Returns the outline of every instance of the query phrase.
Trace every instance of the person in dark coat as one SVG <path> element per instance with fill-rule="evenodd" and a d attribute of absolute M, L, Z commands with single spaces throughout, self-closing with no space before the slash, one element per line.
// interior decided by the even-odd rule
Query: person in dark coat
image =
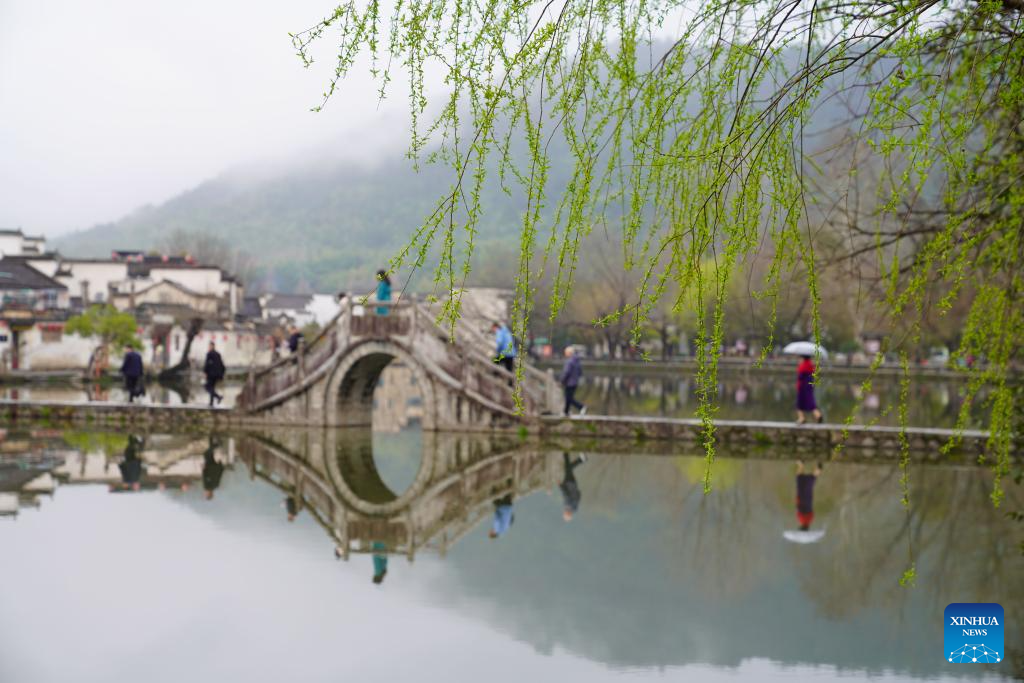
<path fill-rule="evenodd" d="M 565 348 L 565 362 L 559 380 L 562 385 L 565 398 L 564 415 L 569 416 L 573 407 L 577 408 L 583 416 L 586 412 L 586 407 L 575 399 L 575 393 L 582 375 L 582 365 L 572 345 Z"/>
<path fill-rule="evenodd" d="M 800 531 L 808 531 L 814 518 L 813 501 L 813 495 L 816 482 L 822 471 L 822 464 L 818 463 L 812 475 L 804 472 L 805 467 L 803 461 L 797 460 L 796 490 L 796 514 Z"/>
<path fill-rule="evenodd" d="M 208 443 L 208 447 L 204 452 L 204 462 L 202 470 L 202 479 L 205 498 L 208 500 L 212 500 L 214 496 L 214 492 L 220 485 L 225 466 L 215 459 L 216 449 L 219 445 L 217 440 L 214 436 L 210 436 Z"/>
<path fill-rule="evenodd" d="M 294 354 L 298 352 L 303 340 L 303 334 L 296 326 L 292 325 L 289 329 L 290 331 L 288 341 L 288 347 L 291 353 Z"/>
<path fill-rule="evenodd" d="M 144 374 L 144 369 L 142 357 L 134 348 L 133 344 L 129 343 L 126 347 L 127 351 L 124 356 L 122 365 L 120 371 L 124 378 L 126 391 L 128 392 L 129 403 L 133 402 L 135 398 L 143 395 L 142 383 Z"/>
<path fill-rule="evenodd" d="M 122 460 L 118 465 L 121 475 L 124 488 L 136 491 L 140 490 L 143 467 L 143 463 L 139 457 L 139 453 L 145 442 L 140 438 L 133 435 L 129 435 L 128 442 L 124 451 Z"/>
<path fill-rule="evenodd" d="M 206 382 L 204 387 L 208 393 L 211 407 L 223 400 L 223 396 L 217 393 L 216 388 L 216 384 L 225 378 L 225 367 L 221 356 L 217 350 L 213 341 L 210 341 L 209 348 L 205 361 L 203 371 L 206 377 Z"/>
<path fill-rule="evenodd" d="M 815 366 L 810 356 L 803 356 L 802 360 L 797 369 L 797 401 L 798 425 L 806 422 L 805 413 L 810 411 L 813 415 L 817 423 L 821 423 L 823 419 L 822 413 L 817 406 L 815 398 L 814 381 Z"/>
<path fill-rule="evenodd" d="M 586 461 L 586 457 L 582 455 L 575 460 L 571 460 L 568 452 L 563 452 L 563 479 L 559 486 L 563 496 L 564 505 L 563 508 L 563 519 L 567 522 L 571 521 L 574 515 L 578 510 L 581 498 L 581 492 L 574 475 L 574 469 Z"/>

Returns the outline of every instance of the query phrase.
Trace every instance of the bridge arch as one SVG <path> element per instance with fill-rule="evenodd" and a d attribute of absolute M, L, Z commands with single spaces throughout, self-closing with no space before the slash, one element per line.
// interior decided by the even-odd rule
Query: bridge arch
<path fill-rule="evenodd" d="M 396 495 L 382 480 L 373 457 L 372 436 L 368 433 L 364 439 L 355 444 L 345 434 L 341 440 L 338 434 L 332 430 L 325 442 L 325 459 L 327 478 L 341 499 L 351 508 L 367 516 L 383 517 L 392 516 L 405 510 L 422 494 L 434 477 L 436 464 L 435 449 L 425 446 L 415 480 L 402 492 Z"/>
<path fill-rule="evenodd" d="M 323 403 L 323 424 L 330 426 L 372 426 L 374 391 L 385 368 L 394 361 L 400 361 L 412 372 L 421 395 L 423 406 L 422 426 L 424 430 L 435 430 L 438 422 L 437 400 L 433 383 L 423 367 L 404 346 L 394 341 L 373 340 L 359 343 L 352 347 L 340 360 L 329 376 L 326 385 Z"/>

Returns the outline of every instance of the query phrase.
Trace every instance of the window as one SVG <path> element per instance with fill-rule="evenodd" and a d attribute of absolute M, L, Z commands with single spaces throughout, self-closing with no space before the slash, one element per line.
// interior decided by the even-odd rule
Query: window
<path fill-rule="evenodd" d="M 45 324 L 40 326 L 41 343 L 61 343 L 63 336 L 63 328 L 59 325 Z"/>

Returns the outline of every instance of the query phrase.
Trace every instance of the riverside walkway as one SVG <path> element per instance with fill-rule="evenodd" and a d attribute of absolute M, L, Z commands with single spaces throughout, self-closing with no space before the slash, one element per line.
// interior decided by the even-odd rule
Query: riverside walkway
<path fill-rule="evenodd" d="M 814 453 L 821 456 L 840 445 L 851 457 L 862 460 L 899 458 L 904 443 L 915 459 L 969 462 L 976 460 L 986 452 L 989 432 L 968 429 L 958 433 L 948 428 L 909 427 L 903 432 L 897 427 L 874 425 L 807 424 L 766 421 L 714 420 L 715 438 L 726 454 L 748 455 L 757 450 Z M 535 419 L 525 419 L 518 425 L 497 427 L 485 423 L 474 429 L 472 424 L 463 424 L 460 429 L 441 431 L 517 433 L 525 429 L 525 439 L 536 439 L 553 448 L 589 449 L 613 452 L 693 452 L 701 448 L 704 430 L 700 420 L 625 416 L 591 416 L 567 418 L 546 415 Z M 210 428 L 240 430 L 265 426 L 261 416 L 238 409 L 192 405 L 169 405 L 146 403 L 0 400 L 0 425 L 39 423 L 107 428 L 134 428 L 144 431 L 204 429 Z M 1014 460 L 1024 460 L 1024 443 L 1018 439 L 1014 445 Z M 955 447 L 944 450 L 955 436 Z"/>

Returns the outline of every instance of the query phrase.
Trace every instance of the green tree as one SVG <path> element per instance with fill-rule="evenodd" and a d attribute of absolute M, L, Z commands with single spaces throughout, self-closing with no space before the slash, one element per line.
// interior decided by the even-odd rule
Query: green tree
<path fill-rule="evenodd" d="M 122 348 L 130 344 L 138 348 L 142 345 L 136 335 L 137 329 L 137 322 L 132 314 L 119 311 L 110 304 L 98 304 L 91 306 L 81 314 L 71 317 L 67 322 L 65 328 L 66 332 L 84 337 L 97 338 L 99 343 L 89 358 L 88 373 L 96 377 L 106 370 L 111 347 Z"/>
<path fill-rule="evenodd" d="M 513 331 L 521 338 L 531 314 L 537 281 L 551 277 L 553 318 L 567 305 L 584 243 L 610 223 L 620 225 L 622 265 L 640 281 L 619 310 L 639 335 L 652 304 L 675 285 L 696 307 L 700 348 L 718 349 L 723 336 L 730 279 L 744 260 L 763 251 L 771 261 L 762 281 L 750 286 L 768 301 L 771 322 L 786 274 L 802 268 L 813 335 L 821 337 L 820 235 L 830 230 L 849 256 L 871 252 L 879 265 L 877 296 L 892 330 L 887 349 L 907 357 L 920 343 L 926 311 L 949 312 L 960 299 L 969 298 L 959 348 L 988 362 L 971 371 L 970 397 L 989 389 L 997 505 L 1012 443 L 1013 400 L 1007 379 L 1024 351 L 1024 182 L 1024 3 L 1019 0 L 848 0 L 721 0 L 710 2 L 601 0 L 489 3 L 454 0 L 399 1 L 383 13 L 379 0 L 346 3 L 292 40 L 308 67 L 313 44 L 330 34 L 340 41 L 319 111 L 355 65 L 368 63 L 384 94 L 401 68 L 407 77 L 412 119 L 410 156 L 450 166 L 451 184 L 391 266 L 422 268 L 436 252 L 435 282 L 442 292 L 460 291 L 471 268 L 487 179 L 493 175 L 523 198 Z M 700 355 L 701 415 L 705 422 L 706 490 L 710 490 L 713 446 L 712 404 L 718 351 Z M 854 142 L 849 165 L 826 185 L 829 128 Z M 559 154 L 570 158 L 574 168 L 566 183 L 554 183 L 549 172 Z M 860 194 L 857 172 L 876 168 L 879 182 Z M 460 306 L 456 297 L 441 314 L 454 322 Z M 707 293 L 715 301 L 709 313 L 700 305 Z"/>

